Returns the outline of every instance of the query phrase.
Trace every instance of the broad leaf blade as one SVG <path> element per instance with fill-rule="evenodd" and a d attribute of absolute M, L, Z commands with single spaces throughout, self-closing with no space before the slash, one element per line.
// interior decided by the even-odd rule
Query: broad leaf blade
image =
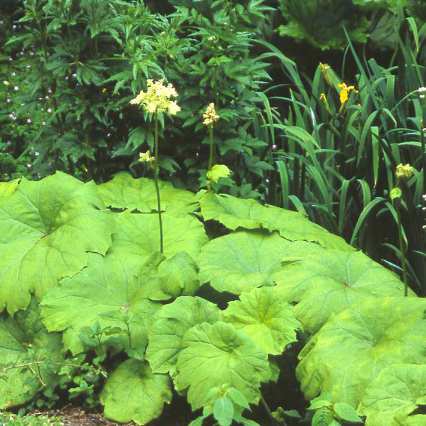
<path fill-rule="evenodd" d="M 124 362 L 111 374 L 106 383 L 101 395 L 101 401 L 104 406 L 104 413 L 107 418 L 118 422 L 125 423 L 132 421 L 139 425 L 146 425 L 152 420 L 160 416 L 163 410 L 164 404 L 170 403 L 172 399 L 172 393 L 169 378 L 165 375 L 153 373 L 148 364 L 132 359 Z"/>

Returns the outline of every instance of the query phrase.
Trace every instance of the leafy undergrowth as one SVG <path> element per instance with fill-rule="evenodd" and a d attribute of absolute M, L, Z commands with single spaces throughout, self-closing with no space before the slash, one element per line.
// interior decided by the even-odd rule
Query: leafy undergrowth
<path fill-rule="evenodd" d="M 425 425 L 426 416 L 419 411 L 426 403 L 425 385 L 426 341 L 425 300 L 415 296 L 403 297 L 404 287 L 398 277 L 300 214 L 248 200 L 205 192 L 195 194 L 176 188 L 165 182 L 161 185 L 164 231 L 164 254 L 159 253 L 159 225 L 153 181 L 120 174 L 106 184 L 83 183 L 67 175 L 58 173 L 35 183 L 24 179 L 0 185 L 0 307 L 4 310 L 0 322 L 0 410 L 84 400 L 91 407 L 102 404 L 105 417 L 116 422 L 146 424 L 158 419 L 159 424 L 176 399 L 186 399 L 193 412 L 191 426 L 210 424 L 213 417 L 218 425 L 242 424 L 248 426 L 266 423 L 258 415 L 258 406 L 273 402 L 275 422 L 327 424 L 365 421 L 368 426 Z M 292 377 L 287 364 L 302 345 L 295 374 L 310 406 L 298 414 L 291 410 L 289 391 L 281 384 Z"/>

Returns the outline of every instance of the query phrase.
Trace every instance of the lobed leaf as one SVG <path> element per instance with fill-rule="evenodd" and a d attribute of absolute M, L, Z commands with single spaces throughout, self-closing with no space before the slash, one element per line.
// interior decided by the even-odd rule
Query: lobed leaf
<path fill-rule="evenodd" d="M 131 359 L 124 362 L 117 367 L 109 377 L 100 396 L 101 402 L 104 406 L 104 413 L 105 417 L 114 421 L 125 423 L 132 421 L 139 425 L 145 425 L 162 414 L 164 405 L 170 403 L 172 399 L 172 391 L 170 385 L 170 381 L 167 375 L 153 373 L 148 364 L 134 359 Z"/>
<path fill-rule="evenodd" d="M 60 286 L 52 289 L 46 294 L 41 303 L 43 321 L 49 331 L 63 331 L 65 347 L 75 353 L 83 352 L 85 348 L 82 336 L 93 324 L 98 324 L 100 329 L 99 343 L 118 347 L 122 349 L 143 352 L 147 343 L 148 327 L 155 312 L 162 306 L 150 300 L 150 295 L 157 290 L 147 278 L 146 270 L 142 269 L 143 273 L 137 273 L 132 265 L 128 265 L 125 256 L 108 255 L 104 257 L 97 254 L 90 254 L 88 267 L 72 277 L 62 281 Z M 156 267 L 156 263 L 145 265 L 148 270 Z M 118 330 L 110 335 L 108 330 Z"/>
<path fill-rule="evenodd" d="M 300 253 L 321 250 L 317 245 L 304 242 L 294 243 L 285 240 L 275 233 L 271 234 L 255 231 L 239 231 L 211 240 L 202 248 L 198 261 L 200 269 L 200 280 L 203 284 L 207 282 L 218 291 L 239 294 L 257 287 L 273 285 L 272 275 L 279 270 L 283 261 L 293 256 L 302 255 Z"/>
<path fill-rule="evenodd" d="M 6 409 L 22 405 L 32 400 L 43 387 L 50 384 L 54 384 L 56 373 L 64 362 L 60 335 L 48 333 L 39 320 L 39 313 L 34 303 L 29 309 L 18 313 L 15 319 L 9 317 L 0 319 L 0 409 Z"/>
<path fill-rule="evenodd" d="M 185 334 L 183 341 L 184 349 L 178 354 L 177 373 L 175 382 L 177 391 L 188 390 L 187 397 L 194 411 L 211 403 L 209 399 L 209 393 L 212 388 L 227 385 L 235 388 L 243 394 L 249 403 L 258 402 L 260 395 L 260 383 L 270 379 L 270 370 L 266 354 L 255 345 L 250 338 L 239 332 L 232 325 L 221 322 L 217 322 L 213 324 L 203 323 L 192 328 Z"/>
<path fill-rule="evenodd" d="M 326 230 L 318 225 L 308 220 L 305 216 L 300 213 L 269 205 L 264 206 L 254 200 L 245 199 L 241 199 L 228 195 L 218 195 L 207 192 L 200 198 L 201 214 L 205 220 L 215 220 L 221 223 L 229 229 L 236 230 L 239 228 L 250 229 L 264 229 L 272 232 L 277 230 L 282 237 L 292 241 L 307 241 L 317 243 L 324 247 L 349 251 L 353 249 L 342 238 L 330 233 Z"/>
<path fill-rule="evenodd" d="M 296 330 L 300 327 L 300 323 L 295 318 L 292 307 L 288 304 L 285 298 L 274 288 L 263 287 L 242 294 L 239 301 L 230 302 L 227 308 L 223 313 L 223 320 L 231 324 L 237 329 L 243 332 L 252 339 L 254 343 L 266 353 L 273 355 L 278 355 L 282 353 L 288 344 L 296 341 Z"/>
<path fill-rule="evenodd" d="M 214 304 L 204 299 L 197 297 L 182 296 L 178 298 L 172 303 L 164 306 L 158 311 L 149 334 L 149 341 L 146 354 L 146 358 L 149 362 L 154 372 L 159 373 L 169 373 L 173 374 L 176 366 L 177 358 L 180 352 L 184 348 L 183 341 L 185 333 L 194 326 L 203 323 L 214 323 L 219 320 L 220 314 L 219 308 Z"/>
<path fill-rule="evenodd" d="M 361 252 L 346 252 L 335 250 L 325 250 L 321 253 L 307 255 L 294 262 L 284 264 L 280 271 L 273 275 L 273 279 L 278 285 L 281 292 L 287 299 L 298 303 L 295 308 L 296 317 L 301 321 L 305 330 L 314 334 L 332 316 L 353 305 L 357 306 L 374 296 L 402 296 L 404 292 L 404 285 L 396 274 L 377 263 Z M 415 295 L 411 291 L 409 295 Z"/>
<path fill-rule="evenodd" d="M 23 179 L 13 193 L 7 197 L 0 199 L 0 251 L 2 255 L 0 259 L 0 310 L 6 308 L 11 314 L 28 306 L 33 291 L 39 299 L 50 287 L 55 287 L 61 278 L 75 274 L 87 265 L 88 251 L 105 254 L 111 243 L 112 222 L 109 216 L 100 210 L 104 207 L 97 195 L 94 183 L 84 184 L 70 176 L 59 172 L 36 183 Z"/>
<path fill-rule="evenodd" d="M 399 363 L 425 364 L 426 360 L 426 321 L 424 314 L 426 307 L 426 300 L 418 298 L 398 298 L 389 297 L 385 298 L 373 298 L 358 305 L 353 306 L 330 319 L 311 339 L 299 355 L 300 360 L 296 372 L 306 398 L 311 399 L 322 393 L 329 393 L 332 402 L 345 402 L 356 407 L 362 399 L 367 386 L 386 367 Z"/>
<path fill-rule="evenodd" d="M 146 178 L 141 178 L 135 179 L 128 173 L 123 172 L 115 175 L 111 181 L 98 186 L 99 195 L 108 207 L 132 210 L 137 210 L 144 213 L 149 213 L 157 210 L 157 201 L 154 180 Z M 161 197 L 161 206 L 162 210 L 168 213 L 181 214 L 193 212 L 196 208 L 195 200 L 195 194 L 186 190 L 175 188 L 170 182 L 160 181 L 159 186 Z"/>

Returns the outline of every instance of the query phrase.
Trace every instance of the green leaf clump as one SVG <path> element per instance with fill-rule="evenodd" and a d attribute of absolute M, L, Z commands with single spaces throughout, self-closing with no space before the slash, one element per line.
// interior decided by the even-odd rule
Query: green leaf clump
<path fill-rule="evenodd" d="M 127 174 L 99 186 L 92 182 L 85 184 L 60 172 L 37 182 L 22 180 L 0 185 L 0 244 L 5 248 L 0 259 L 0 298 L 7 309 L 0 318 L 0 410 L 27 404 L 52 404 L 58 394 L 102 404 L 107 419 L 144 425 L 161 416 L 165 405 L 173 403 L 174 393 L 186 398 L 193 411 L 201 410 L 190 424 L 200 425 L 213 419 L 221 424 L 256 425 L 251 408 L 264 401 L 263 386 L 278 387 L 298 354 L 297 376 L 306 398 L 312 401 L 309 410 L 313 424 L 357 423 L 365 417 L 368 425 L 421 424 L 423 417 L 416 410 L 424 404 L 423 382 L 426 347 L 425 301 L 411 293 L 403 298 L 404 286 L 396 275 L 299 214 L 249 200 L 203 192 L 196 195 L 167 186 L 163 213 L 164 253 L 159 252 L 159 217 L 150 203 L 153 189 L 151 180 L 133 180 Z M 270 415 L 284 420 L 295 412 L 280 407 Z"/>

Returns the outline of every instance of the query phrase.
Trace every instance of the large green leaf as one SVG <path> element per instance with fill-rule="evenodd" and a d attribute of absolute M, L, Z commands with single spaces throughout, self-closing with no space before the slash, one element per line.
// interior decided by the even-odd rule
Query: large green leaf
<path fill-rule="evenodd" d="M 109 215 L 101 211 L 103 204 L 98 197 L 94 183 L 85 184 L 67 175 L 59 172 L 38 182 L 31 182 L 23 179 L 13 194 L 0 200 L 0 310 L 6 307 L 11 314 L 28 306 L 32 291 L 40 298 L 47 289 L 56 286 L 59 279 L 78 273 L 87 263 L 87 252 L 105 253 L 111 244 L 112 223 Z"/>
<path fill-rule="evenodd" d="M 239 231 L 212 240 L 203 247 L 198 261 L 200 269 L 200 279 L 202 283 L 209 282 L 212 287 L 219 291 L 225 291 L 235 294 L 240 294 L 245 291 L 249 291 L 256 287 L 273 285 L 272 274 L 279 269 L 284 259 L 294 256 L 301 255 L 304 251 L 317 250 L 318 245 L 304 242 L 294 243 L 285 240 L 276 233 L 271 234 L 260 231 Z"/>
<path fill-rule="evenodd" d="M 421 406 L 426 406 L 426 365 L 398 364 L 384 369 L 369 385 L 362 400 L 361 409 L 362 413 L 367 416 L 366 426 L 382 426 L 417 425 L 421 426 L 426 424 L 426 414 L 417 414 L 411 415 Z"/>
<path fill-rule="evenodd" d="M 206 220 L 215 220 L 221 223 L 229 229 L 234 230 L 239 228 L 252 229 L 257 229 L 261 228 L 271 231 L 278 231 L 281 236 L 292 241 L 306 241 L 315 242 L 326 248 L 332 248 L 349 251 L 354 249 L 345 242 L 342 238 L 330 233 L 326 230 L 318 225 L 313 223 L 300 213 L 269 205 L 262 205 L 255 200 L 241 199 L 228 195 L 218 195 L 207 192 L 199 199 L 202 217 Z"/>
<path fill-rule="evenodd" d="M 157 290 L 148 278 L 151 270 L 151 264 L 145 267 L 139 275 L 131 263 L 129 267 L 125 256 L 108 255 L 104 257 L 96 254 L 91 254 L 88 267 L 72 277 L 62 281 L 60 286 L 52 289 L 46 294 L 42 301 L 42 313 L 43 321 L 49 331 L 64 331 L 64 341 L 66 348 L 77 354 L 85 349 L 81 335 L 89 328 L 95 324 L 99 325 L 100 330 L 106 330 L 99 338 L 99 343 L 117 346 L 127 350 L 143 352 L 147 343 L 147 330 L 152 318 L 161 305 L 148 299 L 152 293 Z M 110 330 L 118 331 L 110 334 Z M 152 267 L 156 266 L 155 262 Z"/>
<path fill-rule="evenodd" d="M 213 324 L 204 323 L 191 328 L 185 335 L 183 341 L 184 349 L 178 354 L 176 388 L 181 391 L 188 389 L 187 397 L 194 411 L 211 403 L 211 388 L 228 385 L 237 389 L 244 395 L 249 403 L 258 402 L 260 395 L 259 389 L 261 382 L 270 379 L 270 369 L 266 354 L 253 343 L 251 339 L 243 333 L 236 330 L 232 325 L 221 322 Z"/>
<path fill-rule="evenodd" d="M 157 270 L 149 277 L 151 284 L 154 288 L 150 297 L 151 300 L 166 301 L 182 296 L 194 295 L 199 288 L 198 269 L 193 259 L 186 252 L 180 252 L 170 258 L 166 259 L 160 263 Z"/>
<path fill-rule="evenodd" d="M 32 306 L 28 310 L 19 312 L 14 319 L 2 317 L 0 321 L 0 409 L 5 409 L 23 404 L 31 400 L 45 386 L 53 383 L 55 379 L 55 374 L 63 364 L 61 337 L 59 334 L 49 334 L 41 324 L 36 307 Z"/>
<path fill-rule="evenodd" d="M 141 214 L 126 212 L 114 215 L 116 223 L 115 230 L 113 237 L 114 246 L 112 247 L 113 252 L 125 252 L 131 257 L 140 262 L 140 257 L 149 257 L 154 252 L 159 251 L 160 247 L 159 220 L 157 214 Z M 199 220 L 189 215 L 185 215 L 178 217 L 166 213 L 162 215 L 163 222 L 164 242 L 164 256 L 171 257 L 180 252 L 185 252 L 195 259 L 197 257 L 201 248 L 208 240 L 206 233 L 202 224 Z"/>
<path fill-rule="evenodd" d="M 402 363 L 424 364 L 426 360 L 426 320 L 424 314 L 426 307 L 426 300 L 418 298 L 390 297 L 386 298 L 372 298 L 359 305 L 355 305 L 329 320 L 310 340 L 299 355 L 301 361 L 297 368 L 297 376 L 302 385 L 302 389 L 309 400 L 324 392 L 330 393 L 333 402 L 346 402 L 354 406 L 358 405 L 368 384 L 385 368 L 393 364 Z"/>
<path fill-rule="evenodd" d="M 198 297 L 189 297 L 183 296 L 176 299 L 173 303 L 163 306 L 156 315 L 155 320 L 150 330 L 149 337 L 149 341 L 146 356 L 154 372 L 163 373 L 169 372 L 173 374 L 177 360 L 177 356 L 183 348 L 183 337 L 188 330 L 194 326 L 203 323 L 213 323 L 219 320 L 220 312 L 218 307 L 214 304 Z"/>
<path fill-rule="evenodd" d="M 276 355 L 280 355 L 288 344 L 296 341 L 296 330 L 301 325 L 294 316 L 293 309 L 275 288 L 264 287 L 255 289 L 250 292 L 244 293 L 240 296 L 240 301 L 236 301 L 230 302 L 223 314 L 224 320 L 245 333 L 264 351 L 269 354 Z"/>
<path fill-rule="evenodd" d="M 296 316 L 302 323 L 305 330 L 312 333 L 317 331 L 329 318 L 354 304 L 360 304 L 373 296 L 402 296 L 404 292 L 404 286 L 397 275 L 375 262 L 361 252 L 344 252 L 336 250 L 325 250 L 320 254 L 308 255 L 295 262 L 285 264 L 282 268 L 273 278 L 282 292 L 288 299 L 294 302 L 299 302 L 295 309 Z"/>
<path fill-rule="evenodd" d="M 18 186 L 20 181 L 19 179 L 16 179 L 9 182 L 0 182 L 0 200 L 5 198 L 13 194 L 16 190 Z"/>
<path fill-rule="evenodd" d="M 172 393 L 168 376 L 161 374 L 154 374 L 148 364 L 134 359 L 130 359 L 122 363 L 109 377 L 101 394 L 101 401 L 104 406 L 104 413 L 106 418 L 122 423 L 126 423 L 132 421 L 139 425 L 146 425 L 152 420 L 160 416 L 163 410 L 164 404 L 170 403 L 172 399 Z"/>
<path fill-rule="evenodd" d="M 98 186 L 98 190 L 101 197 L 107 206 L 115 208 L 134 210 L 146 213 L 157 211 L 157 201 L 154 180 L 146 178 L 135 179 L 129 173 L 118 173 L 111 181 Z M 180 214 L 193 212 L 196 208 L 196 201 L 195 194 L 189 191 L 175 188 L 170 182 L 160 181 L 159 184 L 161 204 L 162 211 Z"/>

